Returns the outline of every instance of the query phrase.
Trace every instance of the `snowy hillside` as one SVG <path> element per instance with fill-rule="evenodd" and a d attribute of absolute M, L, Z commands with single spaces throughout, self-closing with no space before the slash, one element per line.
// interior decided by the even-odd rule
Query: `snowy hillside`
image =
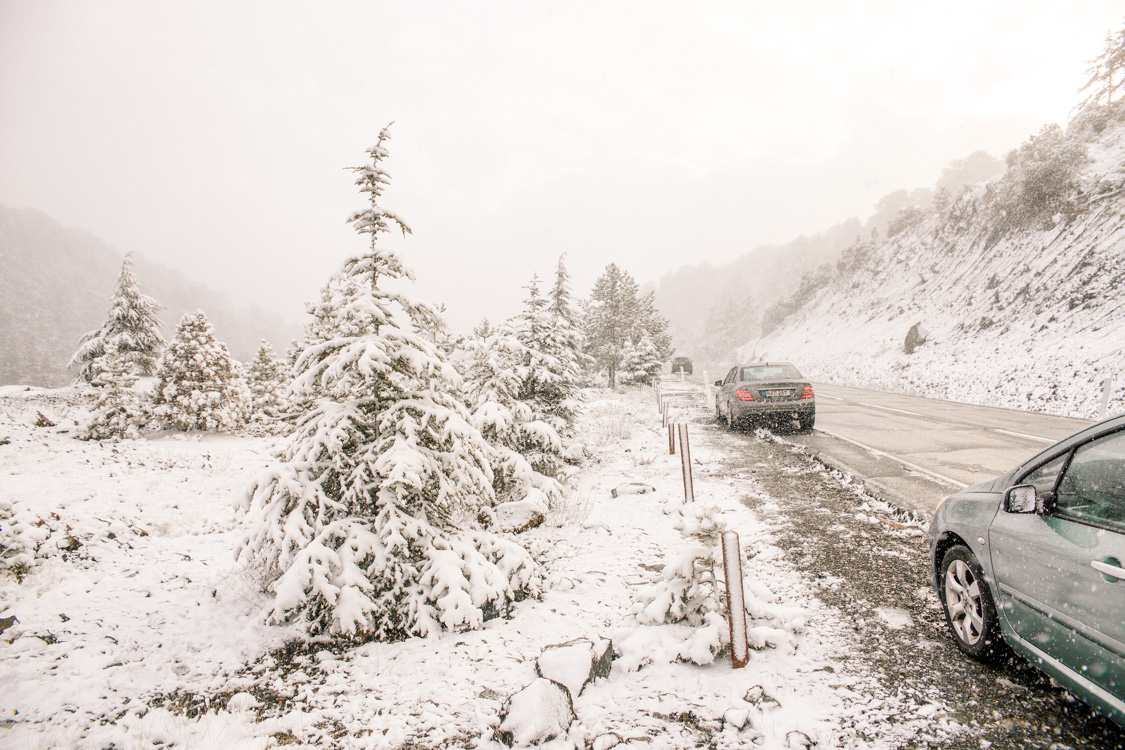
<path fill-rule="evenodd" d="M 1066 131 L 1046 129 L 1009 157 L 1007 172 L 930 211 L 904 212 L 887 237 L 858 241 L 836 264 L 806 276 L 803 294 L 790 301 L 786 316 L 763 338 L 743 345 L 742 355 L 792 360 L 813 380 L 1089 418 L 1099 416 L 1105 377 L 1114 379 L 1108 413 L 1125 410 L 1125 180 L 1125 128 L 1120 109 L 1099 109 L 1079 115 Z M 908 354 L 905 340 L 915 323 L 923 329 L 926 341 Z"/>

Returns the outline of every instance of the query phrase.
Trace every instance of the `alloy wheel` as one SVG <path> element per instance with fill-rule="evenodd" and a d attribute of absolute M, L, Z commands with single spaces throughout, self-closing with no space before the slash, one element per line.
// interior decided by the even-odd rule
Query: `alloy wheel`
<path fill-rule="evenodd" d="M 984 617 L 982 611 L 981 589 L 980 582 L 966 563 L 957 559 L 947 569 L 945 579 L 945 598 L 951 625 L 957 636 L 969 645 L 976 645 L 984 635 Z"/>

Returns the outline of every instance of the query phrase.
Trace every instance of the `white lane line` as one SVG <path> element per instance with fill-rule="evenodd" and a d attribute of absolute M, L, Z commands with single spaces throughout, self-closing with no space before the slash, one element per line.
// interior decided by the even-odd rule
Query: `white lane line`
<path fill-rule="evenodd" d="M 919 413 L 888 407 L 871 404 L 861 403 L 861 405 L 876 409 L 913 416 L 926 418 L 928 416 L 920 413 Z"/>
<path fill-rule="evenodd" d="M 1052 443 L 1056 442 L 1055 440 L 1048 438 L 1000 429 L 998 428 L 993 428 L 993 431 L 1007 435 L 1044 443 Z"/>
<path fill-rule="evenodd" d="M 1050 444 L 1058 441 L 1052 439 L 1034 435 L 1006 430 L 999 428 L 984 428 L 994 432 L 1020 438 Z M 862 402 L 855 401 L 855 405 L 923 418 L 931 418 L 929 415 L 888 407 Z M 842 398 L 817 394 L 818 397 L 831 398 L 842 401 L 847 400 Z M 965 425 L 973 426 L 968 423 L 960 422 Z"/>
<path fill-rule="evenodd" d="M 817 431 L 861 448 L 874 454 L 885 457 L 917 472 L 921 473 L 958 488 L 966 488 L 969 484 L 939 474 L 890 454 L 829 431 L 817 427 Z"/>

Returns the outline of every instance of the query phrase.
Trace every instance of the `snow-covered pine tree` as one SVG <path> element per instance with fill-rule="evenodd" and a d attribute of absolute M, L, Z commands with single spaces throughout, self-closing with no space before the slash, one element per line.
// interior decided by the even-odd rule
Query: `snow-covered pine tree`
<path fill-rule="evenodd" d="M 124 259 L 114 292 L 111 298 L 107 319 L 101 327 L 84 335 L 68 366 L 76 369 L 79 378 L 91 384 L 97 372 L 97 363 L 105 354 L 108 347 L 113 346 L 120 356 L 141 374 L 148 375 L 154 373 L 165 343 L 159 331 L 161 323 L 156 316 L 160 306 L 151 298 L 140 293 L 139 285 L 133 272 L 131 254 L 127 254 Z"/>
<path fill-rule="evenodd" d="M 262 339 L 258 352 L 246 369 L 247 375 L 247 384 L 251 395 L 250 410 L 250 426 L 255 433 L 280 434 L 290 431 L 292 425 L 284 419 L 292 409 L 292 404 L 288 396 L 290 381 L 289 370 L 284 363 L 276 358 L 271 344 Z"/>
<path fill-rule="evenodd" d="M 555 478 L 561 459 L 562 442 L 556 430 L 548 423 L 536 417 L 532 406 L 520 399 L 521 380 L 518 369 L 528 356 L 523 345 L 505 323 L 483 338 L 473 338 L 462 342 L 461 361 L 473 424 L 493 448 L 493 488 L 498 502 L 530 500 L 544 513 L 562 494 L 562 487 Z"/>
<path fill-rule="evenodd" d="M 664 364 L 672 356 L 671 337 L 668 331 L 669 323 L 656 309 L 654 291 L 639 297 L 637 305 L 638 313 L 637 325 L 630 336 L 635 351 L 642 357 L 640 368 L 646 373 L 640 382 L 651 383 L 653 378 L 660 372 Z"/>
<path fill-rule="evenodd" d="M 247 422 L 250 397 L 240 364 L 231 357 L 225 344 L 216 340 L 213 328 L 202 311 L 184 315 L 157 371 L 153 407 L 157 420 L 168 428 L 189 431 L 236 431 Z"/>
<path fill-rule="evenodd" d="M 581 374 L 588 364 L 588 358 L 584 351 L 583 335 L 571 291 L 570 276 L 565 264 L 565 253 L 559 257 L 556 269 L 555 281 L 548 295 L 548 311 L 553 319 L 548 339 L 548 350 L 560 361 L 559 376 L 550 400 L 549 414 L 564 423 L 559 432 L 564 436 L 569 434 L 576 420 L 583 401 L 581 386 Z"/>
<path fill-rule="evenodd" d="M 239 555 L 265 568 L 274 597 L 269 619 L 276 622 L 302 618 L 312 632 L 382 640 L 481 626 L 487 609 L 504 611 L 509 601 L 538 593 L 539 573 L 527 550 L 514 542 L 475 527 L 479 509 L 494 502 L 488 443 L 469 423 L 468 409 L 455 394 L 461 377 L 433 343 L 419 333 L 437 313 L 431 306 L 385 288 L 387 283 L 414 277 L 395 254 L 377 243 L 394 226 L 409 233 L 406 222 L 379 204 L 390 177 L 382 168 L 389 131 L 384 127 L 366 165 L 353 168 L 360 191 L 368 196 L 369 207 L 348 219 L 358 233 L 369 236 L 369 251 L 348 261 L 322 295 L 296 361 L 293 394 L 311 408 L 303 413 L 280 462 L 255 481 L 244 505 L 258 520 L 240 547 Z"/>
<path fill-rule="evenodd" d="M 1120 92 L 1125 91 L 1125 29 L 1107 33 L 1103 50 L 1095 59 L 1090 61 L 1087 72 L 1090 76 L 1089 80 L 1079 91 L 1091 91 L 1086 100 L 1081 103 L 1080 107 L 1103 103 L 1107 106 L 1114 104 L 1114 95 L 1118 93 L 1117 102 L 1122 100 Z"/>
<path fill-rule="evenodd" d="M 139 437 L 139 429 L 147 419 L 140 394 L 132 389 L 139 377 L 134 373 L 134 365 L 111 344 L 106 349 L 102 356 L 92 363 L 93 377 L 90 384 L 98 388 L 97 398 L 91 417 L 78 434 L 80 440 L 98 440 Z"/>
<path fill-rule="evenodd" d="M 522 311 L 511 319 L 508 324 L 523 350 L 515 366 L 515 374 L 518 381 L 517 398 L 531 409 L 533 419 L 548 423 L 555 432 L 561 434 L 569 432 L 574 415 L 577 411 L 576 396 L 578 373 L 563 355 L 562 342 L 557 338 L 554 316 L 549 310 L 548 301 L 539 293 L 539 282 L 536 275 L 527 287 L 528 295 Z M 549 453 L 540 452 L 533 462 L 537 470 L 550 476 L 557 476 L 563 465 L 562 447 L 559 443 L 557 450 Z"/>
<path fill-rule="evenodd" d="M 627 384 L 651 384 L 660 371 L 666 358 L 661 355 L 648 333 L 641 329 L 638 340 L 629 342 L 624 354 L 618 375 L 621 382 Z"/>
<path fill-rule="evenodd" d="M 596 281 L 590 296 L 586 303 L 584 316 L 586 351 L 592 359 L 592 368 L 597 372 L 606 372 L 609 388 L 616 387 L 617 375 L 638 323 L 638 286 L 629 274 L 611 262 Z"/>

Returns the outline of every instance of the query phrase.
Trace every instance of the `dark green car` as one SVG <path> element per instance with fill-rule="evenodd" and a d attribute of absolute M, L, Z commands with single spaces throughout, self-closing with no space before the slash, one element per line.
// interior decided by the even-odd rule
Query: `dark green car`
<path fill-rule="evenodd" d="M 947 498 L 937 509 L 929 532 L 934 584 L 954 640 L 963 652 L 981 661 L 995 660 L 1009 647 L 1120 726 L 1125 727 L 1125 419 L 1124 415 L 1102 421 L 1053 445 L 1001 477 L 968 488 Z"/>

